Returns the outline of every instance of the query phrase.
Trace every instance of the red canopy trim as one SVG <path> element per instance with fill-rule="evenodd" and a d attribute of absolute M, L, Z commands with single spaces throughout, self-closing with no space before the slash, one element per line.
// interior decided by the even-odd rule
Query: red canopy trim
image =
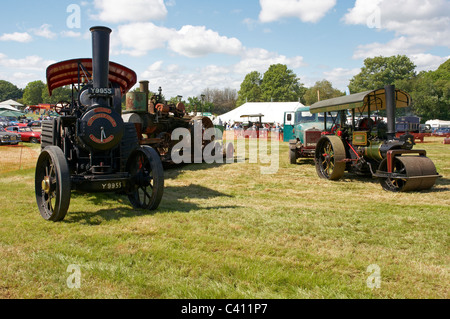
<path fill-rule="evenodd" d="M 50 96 L 51 96 L 54 89 L 64 86 L 74 84 L 78 84 L 79 78 L 78 79 L 79 64 L 82 64 L 85 69 L 92 75 L 92 59 L 87 58 L 85 59 L 76 59 L 60 62 L 49 66 L 46 73 L 47 79 L 47 83 Z M 119 84 L 123 95 L 124 94 L 129 91 L 137 82 L 137 74 L 132 70 L 119 64 L 110 61 L 109 76 L 109 81 Z M 82 69 L 80 67 L 80 80 L 84 78 L 84 83 L 92 79 L 87 79 Z"/>

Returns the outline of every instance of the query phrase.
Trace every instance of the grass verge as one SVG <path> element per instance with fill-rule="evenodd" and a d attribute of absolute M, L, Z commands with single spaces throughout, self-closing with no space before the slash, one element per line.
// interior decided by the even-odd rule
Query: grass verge
<path fill-rule="evenodd" d="M 166 188 L 160 208 L 154 213 L 132 209 L 126 197 L 109 194 L 72 194 L 71 205 L 66 219 L 60 223 L 45 222 L 39 215 L 34 196 L 34 168 L 4 172 L 0 176 L 0 201 L 2 205 L 0 220 L 0 298 L 449 298 L 449 233 L 450 181 L 449 148 L 436 138 L 415 148 L 425 148 L 443 176 L 431 191 L 396 194 L 385 192 L 376 181 L 348 175 L 338 183 L 318 179 L 311 160 L 300 160 L 297 165 L 288 165 L 288 144 L 280 145 L 280 167 L 275 175 L 261 175 L 260 164 L 240 163 L 224 165 L 196 164 L 165 170 Z M 381 287 L 377 289 L 368 288 L 367 281 L 373 273 L 366 271 L 371 264 L 380 268 Z M 77 265 L 81 274 L 80 289 L 69 289 L 67 282 L 72 274 L 69 265 Z"/>

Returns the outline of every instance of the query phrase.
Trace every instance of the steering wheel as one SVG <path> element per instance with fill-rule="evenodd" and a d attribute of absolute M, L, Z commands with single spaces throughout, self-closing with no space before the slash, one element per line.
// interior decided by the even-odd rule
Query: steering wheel
<path fill-rule="evenodd" d="M 70 103 L 66 101 L 60 101 L 56 104 L 55 109 L 55 111 L 59 114 L 60 114 L 64 111 L 63 110 L 70 108 Z"/>
<path fill-rule="evenodd" d="M 336 131 L 341 128 L 341 125 L 339 124 L 337 124 L 333 126 L 331 130 L 331 133 L 334 134 L 335 134 Z"/>

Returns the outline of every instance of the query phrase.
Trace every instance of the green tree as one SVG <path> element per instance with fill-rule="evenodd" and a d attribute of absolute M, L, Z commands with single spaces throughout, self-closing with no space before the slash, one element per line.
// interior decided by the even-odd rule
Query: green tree
<path fill-rule="evenodd" d="M 350 81 L 349 88 L 352 93 L 356 93 L 381 88 L 386 85 L 390 85 L 400 80 L 407 80 L 412 79 L 416 75 L 414 63 L 405 55 L 396 55 L 398 56 L 384 57 L 380 56 L 372 58 L 368 58 L 364 60 L 364 67 L 362 67 L 361 72 L 353 77 Z"/>
<path fill-rule="evenodd" d="M 264 74 L 261 86 L 262 96 L 262 100 L 267 102 L 271 101 L 278 102 L 290 102 L 302 100 L 306 90 L 300 82 L 300 80 L 292 70 L 288 69 L 286 65 L 282 64 L 275 64 L 270 66 L 268 70 Z"/>
<path fill-rule="evenodd" d="M 304 100 L 306 105 L 312 105 L 318 101 L 318 91 L 320 96 L 320 100 L 324 100 L 341 96 L 345 95 L 345 93 L 339 90 L 332 87 L 332 83 L 326 80 L 317 81 L 313 87 L 307 89 L 304 96 Z"/>
<path fill-rule="evenodd" d="M 409 87 L 413 102 L 413 110 L 416 115 L 421 117 L 423 122 L 431 119 L 450 120 L 450 58 L 440 66 L 437 70 L 425 72 L 425 71 L 420 72 L 416 78 L 406 83 Z"/>
<path fill-rule="evenodd" d="M 57 103 L 62 101 L 66 101 L 70 102 L 71 101 L 72 91 L 69 87 L 62 87 L 54 89 L 52 93 L 52 96 L 50 96 L 48 91 L 48 87 L 47 85 L 43 88 L 42 93 L 42 103 L 51 104 L 57 104 Z"/>
<path fill-rule="evenodd" d="M 206 88 L 202 93 L 205 99 L 205 104 L 204 109 L 215 114 L 222 114 L 226 113 L 230 111 L 236 107 L 237 97 L 237 93 L 235 89 L 230 88 L 218 89 L 214 89 Z"/>
<path fill-rule="evenodd" d="M 43 102 L 42 93 L 46 86 L 43 82 L 39 80 L 40 81 L 36 81 L 28 83 L 28 84 L 24 90 L 23 99 L 23 103 L 27 105 L 35 105 L 39 104 Z"/>
<path fill-rule="evenodd" d="M 23 91 L 13 84 L 9 82 L 4 80 L 0 80 L 0 102 L 5 101 L 11 99 L 16 100 L 21 99 L 23 95 Z"/>
<path fill-rule="evenodd" d="M 243 82 L 241 84 L 240 89 L 238 92 L 238 96 L 236 104 L 238 106 L 242 105 L 247 102 L 258 102 L 262 101 L 262 93 L 261 89 L 262 77 L 260 73 L 256 71 L 253 71 L 246 75 Z"/>

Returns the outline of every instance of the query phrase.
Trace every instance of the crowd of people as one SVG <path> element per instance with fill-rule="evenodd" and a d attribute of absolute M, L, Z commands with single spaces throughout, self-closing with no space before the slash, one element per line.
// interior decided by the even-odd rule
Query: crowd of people
<path fill-rule="evenodd" d="M 277 122 L 273 123 L 274 124 L 268 123 L 258 123 L 249 121 L 248 123 L 246 122 L 236 122 L 232 121 L 222 122 L 220 118 L 219 119 L 218 124 L 222 126 L 224 126 L 225 131 L 238 130 L 249 130 L 247 129 L 258 130 L 271 131 L 281 133 L 283 132 L 284 125 Z"/>

